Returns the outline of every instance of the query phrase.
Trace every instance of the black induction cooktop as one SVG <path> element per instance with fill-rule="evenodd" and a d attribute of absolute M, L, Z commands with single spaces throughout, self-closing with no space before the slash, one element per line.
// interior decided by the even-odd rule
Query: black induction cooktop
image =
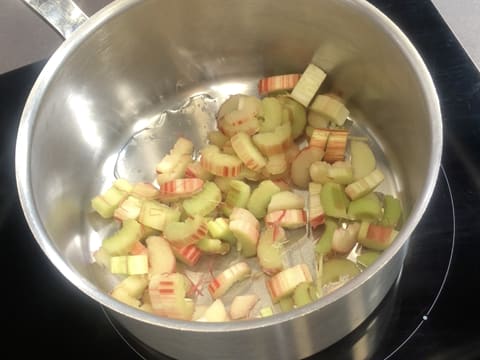
<path fill-rule="evenodd" d="M 441 169 L 434 194 L 426 213 L 411 239 L 404 268 L 398 280 L 379 307 L 359 328 L 336 344 L 310 358 L 318 359 L 480 359 L 480 219 L 480 145 L 480 75 L 431 3 L 426 0 L 371 0 L 375 5 L 399 25 L 419 50 L 431 72 L 440 97 L 444 122 L 444 151 Z M 4 329 L 8 334 L 2 351 L 5 358 L 15 357 L 24 358 L 30 353 L 36 357 L 113 359 L 166 358 L 141 344 L 111 319 L 103 308 L 71 285 L 51 264 L 34 240 L 23 217 L 16 190 L 14 167 L 14 152 L 17 127 L 26 98 L 45 61 L 41 61 L 0 76 L 0 119 L 2 128 L 0 132 L 0 235 L 4 246 L 1 281 L 7 321 Z"/>

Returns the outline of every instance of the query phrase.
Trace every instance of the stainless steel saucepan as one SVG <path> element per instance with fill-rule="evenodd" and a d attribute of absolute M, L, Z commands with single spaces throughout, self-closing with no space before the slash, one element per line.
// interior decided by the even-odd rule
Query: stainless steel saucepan
<path fill-rule="evenodd" d="M 136 337 L 153 348 L 172 357 L 202 359 L 264 358 L 279 359 L 302 358 L 324 349 L 357 327 L 378 305 L 400 273 L 410 237 L 426 208 L 434 188 L 440 163 L 442 144 L 442 125 L 438 97 L 427 68 L 409 40 L 386 16 L 364 0 L 201 0 L 117 0 L 90 18 L 66 0 L 25 0 L 46 15 L 54 15 L 54 23 L 67 38 L 50 59 L 32 89 L 22 115 L 16 146 L 16 176 L 21 204 L 30 227 L 40 247 L 64 276 L 84 293 L 108 309 L 113 316 Z M 90 217 L 89 200 L 110 185 L 115 171 L 123 171 L 125 176 L 148 180 L 147 175 L 180 133 L 187 135 L 199 145 L 215 123 L 206 113 L 189 116 L 187 120 L 162 121 L 165 110 L 178 108 L 194 95 L 203 94 L 215 106 L 231 93 L 254 93 L 257 78 L 267 75 L 300 72 L 312 61 L 328 73 L 328 86 L 344 94 L 352 115 L 386 159 L 389 189 L 401 197 L 408 216 L 397 239 L 376 263 L 342 288 L 309 305 L 267 318 L 225 323 L 203 323 L 174 320 L 151 315 L 118 302 L 108 295 L 113 279 L 92 265 L 92 251 L 98 247 L 109 228 Z M 154 129 L 137 152 L 127 152 L 132 134 L 148 126 Z"/>

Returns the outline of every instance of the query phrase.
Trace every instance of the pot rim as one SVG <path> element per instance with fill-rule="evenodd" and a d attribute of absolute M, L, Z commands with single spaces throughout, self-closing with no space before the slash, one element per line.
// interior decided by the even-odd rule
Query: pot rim
<path fill-rule="evenodd" d="M 147 313 L 131 307 L 116 300 L 72 269 L 65 261 L 53 245 L 37 214 L 29 175 L 31 147 L 30 147 L 36 115 L 53 78 L 69 56 L 92 34 L 110 20 L 118 15 L 143 2 L 145 0 L 116 0 L 91 17 L 74 32 L 55 52 L 46 64 L 32 88 L 23 111 L 18 130 L 15 153 L 15 174 L 20 202 L 28 224 L 38 244 L 53 264 L 68 280 L 89 297 L 115 312 L 148 324 L 179 330 L 195 332 L 230 332 L 243 331 L 272 326 L 308 315 L 337 301 L 360 287 L 390 262 L 411 235 L 425 211 L 433 193 L 440 168 L 443 140 L 442 120 L 439 99 L 431 76 L 423 60 L 413 45 L 403 32 L 383 13 L 365 0 L 343 0 L 364 16 L 369 18 L 393 40 L 404 54 L 419 81 L 426 99 L 432 136 L 431 156 L 426 183 L 409 216 L 396 239 L 388 249 L 383 252 L 379 260 L 345 285 L 332 293 L 312 303 L 285 313 L 276 314 L 269 317 L 244 321 L 220 323 L 208 323 L 171 319 Z"/>

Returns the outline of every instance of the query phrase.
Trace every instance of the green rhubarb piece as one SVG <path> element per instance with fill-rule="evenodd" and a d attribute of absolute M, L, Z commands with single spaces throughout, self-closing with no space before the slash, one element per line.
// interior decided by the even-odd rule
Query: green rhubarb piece
<path fill-rule="evenodd" d="M 313 286 L 309 283 L 304 282 L 300 284 L 296 287 L 292 296 L 295 306 L 298 307 L 306 305 L 310 303 L 316 299 L 315 294 L 316 293 L 312 290 Z"/>
<path fill-rule="evenodd" d="M 366 268 L 373 264 L 378 258 L 381 254 L 381 252 L 368 250 L 362 250 L 362 251 L 361 255 L 357 256 L 357 263 L 361 265 Z"/>
<path fill-rule="evenodd" d="M 196 245 L 202 252 L 210 254 L 216 254 L 223 255 L 227 254 L 230 250 L 230 244 L 222 241 L 218 239 L 208 238 L 204 238 L 202 239 L 196 243 Z"/>
<path fill-rule="evenodd" d="M 229 189 L 226 196 L 224 204 L 222 207 L 223 213 L 229 217 L 234 207 L 246 208 L 251 192 L 250 186 L 244 182 L 239 180 L 231 180 L 229 184 Z"/>
<path fill-rule="evenodd" d="M 278 99 L 271 97 L 267 97 L 263 99 L 262 98 L 263 119 L 260 124 L 260 132 L 267 132 L 274 131 L 277 126 L 279 126 L 282 120 L 282 105 Z"/>
<path fill-rule="evenodd" d="M 185 211 L 189 216 L 193 216 L 197 215 L 206 216 L 216 209 L 221 200 L 221 191 L 215 183 L 211 182 L 205 182 L 202 191 L 194 195 L 190 198 L 183 201 L 183 207 Z"/>
<path fill-rule="evenodd" d="M 207 223 L 207 227 L 210 234 L 213 238 L 220 239 L 229 243 L 233 244 L 237 241 L 234 235 L 231 231 L 229 227 L 228 221 L 224 218 L 217 218 L 214 220 L 212 220 Z"/>
<path fill-rule="evenodd" d="M 340 165 L 340 162 L 337 162 L 328 168 L 328 176 L 331 180 L 331 181 L 339 184 L 346 185 L 350 184 L 353 180 L 353 171 L 351 166 L 343 162 Z"/>
<path fill-rule="evenodd" d="M 114 256 L 123 255 L 127 255 L 132 248 L 136 242 L 140 240 L 143 234 L 142 225 L 135 220 L 129 219 L 123 221 L 122 226 L 116 233 L 111 236 L 104 239 L 102 244 L 102 248 L 106 250 L 110 256 Z"/>
<path fill-rule="evenodd" d="M 384 210 L 383 217 L 381 221 L 382 225 L 391 227 L 395 228 L 399 225 L 401 221 L 402 211 L 400 200 L 390 195 L 384 195 Z"/>
<path fill-rule="evenodd" d="M 142 224 L 153 229 L 163 231 L 166 225 L 170 222 L 174 221 L 178 221 L 181 215 L 180 210 L 173 208 L 154 200 L 150 200 L 148 201 L 144 201 L 138 218 L 138 221 Z"/>
<path fill-rule="evenodd" d="M 307 115 L 305 107 L 296 101 L 288 97 L 279 97 L 279 99 L 282 103 L 284 107 L 288 112 L 288 117 L 292 127 L 292 138 L 295 139 L 302 135 L 304 131 L 305 127 L 307 123 Z"/>
<path fill-rule="evenodd" d="M 377 195 L 373 193 L 371 193 L 350 202 L 347 213 L 350 218 L 356 220 L 366 220 L 376 222 L 382 215 L 382 208 L 381 203 Z"/>
<path fill-rule="evenodd" d="M 285 233 L 283 229 L 275 227 L 269 227 L 263 231 L 259 239 L 257 247 L 257 257 L 263 271 L 268 274 L 272 274 L 282 270 L 283 269 L 282 252 L 283 249 L 282 242 L 286 240 Z"/>
<path fill-rule="evenodd" d="M 249 200 L 247 204 L 247 208 L 255 217 L 259 219 L 265 216 L 267 212 L 267 208 L 272 196 L 277 193 L 281 191 L 280 187 L 270 180 L 263 180 L 259 185 L 252 193 Z"/>
<path fill-rule="evenodd" d="M 127 260 L 127 256 L 123 255 L 121 256 L 115 256 L 111 257 L 110 262 L 110 272 L 113 274 L 120 274 L 124 275 L 128 274 Z"/>
<path fill-rule="evenodd" d="M 346 210 L 349 204 L 349 200 L 345 194 L 344 189 L 341 185 L 332 182 L 328 182 L 323 185 L 320 194 L 321 203 L 324 209 L 326 215 L 337 218 L 348 218 Z"/>
<path fill-rule="evenodd" d="M 132 185 L 126 180 L 122 179 L 117 179 L 113 184 L 113 185 L 102 194 L 95 197 L 91 200 L 91 205 L 94 210 L 104 218 L 110 218 L 114 215 L 114 210 L 125 200 L 129 193 L 132 189 Z"/>
<path fill-rule="evenodd" d="M 379 251 L 384 250 L 389 247 L 398 233 L 393 227 L 389 227 L 380 225 L 373 224 L 366 221 L 362 221 L 359 231 L 358 236 L 358 242 L 363 246 L 370 249 Z"/>
<path fill-rule="evenodd" d="M 261 309 L 260 310 L 260 316 L 263 317 L 268 317 L 273 315 L 273 311 L 271 307 L 268 306 Z"/>
<path fill-rule="evenodd" d="M 356 264 L 349 260 L 341 258 L 335 258 L 327 261 L 323 264 L 323 268 L 321 280 L 322 285 L 325 285 L 329 283 L 339 281 L 343 278 L 347 277 L 352 278 L 359 274 L 360 271 Z"/>
<path fill-rule="evenodd" d="M 324 232 L 318 241 L 315 247 L 315 251 L 319 257 L 328 254 L 331 250 L 333 237 L 334 233 L 337 228 L 337 224 L 334 220 L 330 219 L 326 219 Z"/>
<path fill-rule="evenodd" d="M 279 300 L 279 305 L 282 312 L 286 312 L 292 310 L 294 307 L 294 300 L 291 298 L 293 297 L 285 297 Z"/>

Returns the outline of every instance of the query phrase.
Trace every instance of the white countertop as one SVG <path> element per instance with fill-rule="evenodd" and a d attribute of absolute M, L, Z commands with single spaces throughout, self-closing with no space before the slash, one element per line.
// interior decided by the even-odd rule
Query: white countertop
<path fill-rule="evenodd" d="M 0 0 L 0 46 L 2 50 L 0 58 L 0 74 L 48 57 L 53 53 L 63 40 L 54 30 L 20 0 Z M 431 0 L 435 5 L 480 70 L 480 0 Z M 77 5 L 88 15 L 92 15 L 112 0 L 76 0 Z"/>

